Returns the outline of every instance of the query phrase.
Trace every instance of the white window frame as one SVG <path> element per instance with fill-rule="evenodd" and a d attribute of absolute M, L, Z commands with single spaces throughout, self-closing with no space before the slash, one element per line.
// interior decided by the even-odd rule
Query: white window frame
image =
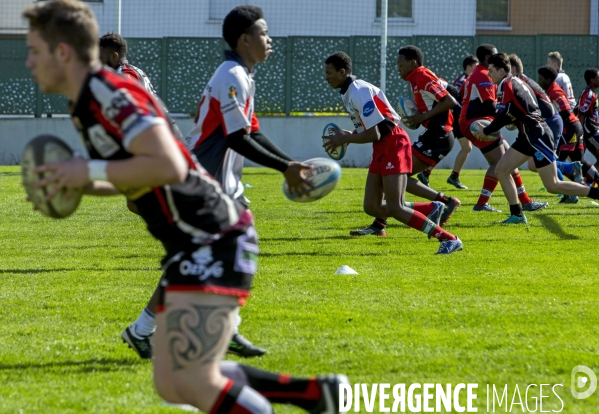
<path fill-rule="evenodd" d="M 510 23 L 511 0 L 508 0 L 507 9 L 508 7 L 507 14 L 507 21 L 480 21 L 476 20 L 476 30 L 512 30 Z M 476 14 L 476 9 L 475 12 Z"/>
<path fill-rule="evenodd" d="M 394 25 L 413 24 L 414 22 L 414 16 L 413 18 L 414 10 L 414 0 L 410 0 L 412 4 L 412 16 L 410 17 L 388 17 L 387 22 L 388 25 Z M 374 24 L 376 25 L 380 25 L 381 23 L 381 18 L 380 16 L 376 16 L 376 0 L 374 1 L 375 17 Z"/>

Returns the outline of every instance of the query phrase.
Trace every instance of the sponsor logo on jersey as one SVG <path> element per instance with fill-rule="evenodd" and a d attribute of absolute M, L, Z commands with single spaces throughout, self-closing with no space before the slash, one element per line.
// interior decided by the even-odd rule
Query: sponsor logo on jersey
<path fill-rule="evenodd" d="M 237 94 L 235 86 L 231 86 L 229 89 L 229 91 L 228 95 L 230 99 L 235 99 L 237 95 Z"/>
<path fill-rule="evenodd" d="M 395 168 L 391 163 L 392 162 L 388 162 L 387 166 L 386 164 L 386 169 L 389 170 Z"/>
<path fill-rule="evenodd" d="M 491 86 L 492 88 L 493 84 L 492 82 L 481 82 L 477 85 L 481 87 L 490 86 Z"/>
<path fill-rule="evenodd" d="M 214 262 L 211 246 L 203 246 L 193 253 L 192 256 L 193 261 L 187 260 L 180 261 L 179 270 L 181 275 L 188 276 L 186 275 L 198 276 L 198 279 L 203 281 L 211 277 L 220 278 L 224 272 L 222 260 Z"/>
<path fill-rule="evenodd" d="M 363 107 L 362 112 L 365 117 L 369 117 L 374 111 L 375 109 L 375 105 L 373 101 L 371 100 L 365 103 Z"/>

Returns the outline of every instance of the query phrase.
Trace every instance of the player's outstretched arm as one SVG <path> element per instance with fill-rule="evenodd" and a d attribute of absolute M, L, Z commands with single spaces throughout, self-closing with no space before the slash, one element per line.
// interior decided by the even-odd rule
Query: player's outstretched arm
<path fill-rule="evenodd" d="M 84 194 L 98 196 L 109 196 L 122 195 L 123 193 L 116 188 L 112 183 L 104 181 L 93 181 L 89 183 L 84 187 Z"/>
<path fill-rule="evenodd" d="M 134 156 L 128 159 L 112 161 L 94 160 L 87 161 L 77 157 L 63 163 L 46 164 L 35 169 L 35 173 L 50 172 L 52 173 L 37 183 L 36 187 L 42 187 L 54 182 L 57 184 L 47 196 L 48 201 L 63 188 L 72 189 L 86 187 L 92 180 L 108 181 L 118 186 L 144 187 L 180 183 L 185 179 L 189 168 L 181 150 L 177 145 L 165 123 L 149 126 L 133 138 L 129 146 L 129 152 Z"/>
<path fill-rule="evenodd" d="M 227 146 L 255 163 L 277 170 L 283 173 L 287 182 L 290 193 L 300 196 L 314 188 L 312 184 L 304 178 L 303 171 L 313 168 L 309 165 L 284 159 L 278 155 L 269 151 L 255 140 L 242 129 L 227 136 Z"/>
<path fill-rule="evenodd" d="M 290 161 L 294 161 L 290 156 L 285 153 L 275 144 L 259 130 L 249 134 L 252 139 L 268 151 L 276 155 L 285 160 Z"/>

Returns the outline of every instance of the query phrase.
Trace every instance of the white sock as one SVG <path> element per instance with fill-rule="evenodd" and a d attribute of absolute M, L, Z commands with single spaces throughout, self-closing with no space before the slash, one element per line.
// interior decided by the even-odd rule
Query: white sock
<path fill-rule="evenodd" d="M 138 318 L 134 324 L 134 328 L 136 336 L 145 337 L 151 335 L 154 331 L 156 326 L 155 321 L 155 315 L 145 307 Z"/>
<path fill-rule="evenodd" d="M 240 316 L 239 315 L 239 307 L 237 307 L 235 313 L 236 311 L 236 324 L 234 328 L 234 334 L 237 334 L 238 332 L 239 325 L 241 324 L 241 320 L 242 320 Z"/>

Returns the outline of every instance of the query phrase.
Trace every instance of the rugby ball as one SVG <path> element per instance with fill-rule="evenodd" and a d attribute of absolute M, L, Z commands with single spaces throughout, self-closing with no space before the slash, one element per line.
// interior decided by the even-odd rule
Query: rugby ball
<path fill-rule="evenodd" d="M 22 153 L 20 162 L 22 179 L 22 184 L 27 194 L 28 198 L 35 206 L 40 211 L 45 215 L 54 218 L 65 218 L 72 214 L 77 208 L 79 204 L 83 193 L 83 189 L 72 190 L 69 197 L 67 199 L 67 189 L 63 188 L 50 200 L 46 200 L 46 196 L 52 189 L 55 184 L 51 184 L 45 187 L 39 188 L 35 188 L 35 184 L 47 175 L 51 175 L 51 172 L 37 173 L 33 171 L 36 167 L 46 164 L 67 161 L 73 157 L 73 152 L 70 147 L 59 138 L 51 135 L 39 135 L 29 142 Z"/>
<path fill-rule="evenodd" d="M 341 168 L 337 162 L 324 158 L 315 158 L 305 161 L 306 164 L 313 165 L 313 169 L 305 171 L 306 179 L 314 185 L 315 189 L 306 194 L 298 197 L 289 193 L 286 180 L 283 184 L 283 192 L 288 199 L 295 202 L 303 203 L 312 202 L 321 199 L 332 191 L 336 186 L 341 176 Z"/>
<path fill-rule="evenodd" d="M 347 150 L 348 144 L 344 144 L 329 151 L 325 151 L 329 157 L 335 160 L 341 160 L 345 155 Z M 341 133 L 341 129 L 337 125 L 333 123 L 328 123 L 324 128 L 322 136 L 330 136 L 334 135 L 334 131 L 337 131 Z M 328 140 L 325 138 L 323 138 L 323 144 L 325 144 Z"/>
<path fill-rule="evenodd" d="M 470 126 L 470 130 L 473 134 L 477 132 L 478 131 L 482 131 L 482 129 L 488 126 L 491 122 L 487 120 L 482 119 L 477 121 L 472 122 Z M 497 139 L 500 135 L 500 131 L 497 131 L 486 137 L 483 139 L 479 139 L 482 141 L 493 141 Z"/>
<path fill-rule="evenodd" d="M 408 98 L 400 98 L 399 103 L 397 110 L 399 115 L 400 115 L 402 124 L 408 128 L 414 130 L 418 128 L 418 126 L 415 126 L 405 120 L 405 117 L 411 116 L 418 112 L 417 104 L 412 100 Z"/>

